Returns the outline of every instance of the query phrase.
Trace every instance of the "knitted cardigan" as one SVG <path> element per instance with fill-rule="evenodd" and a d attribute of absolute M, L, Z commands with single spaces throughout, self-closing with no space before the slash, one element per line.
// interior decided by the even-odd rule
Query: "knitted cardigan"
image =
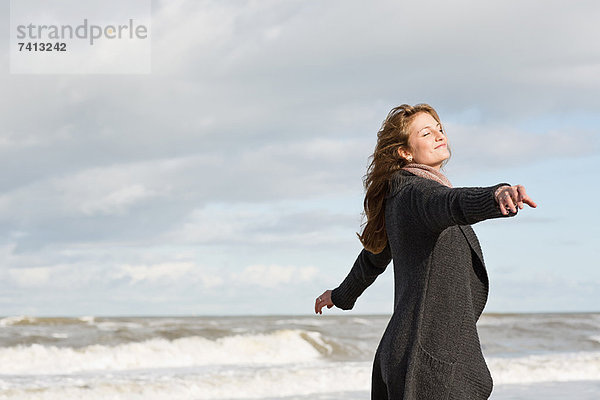
<path fill-rule="evenodd" d="M 362 249 L 346 278 L 331 294 L 333 303 L 343 310 L 352 309 L 356 300 L 393 259 L 395 287 L 394 311 L 375 354 L 372 377 L 372 400 L 472 400 L 487 399 L 491 393 L 493 382 L 482 353 L 476 325 L 487 300 L 489 285 L 482 252 L 477 236 L 470 225 L 488 219 L 514 216 L 518 213 L 503 215 L 494 197 L 495 190 L 506 183 L 485 187 L 467 187 L 451 188 L 401 169 L 392 176 L 385 204 L 385 218 L 388 241 L 384 250 L 377 254 Z"/>

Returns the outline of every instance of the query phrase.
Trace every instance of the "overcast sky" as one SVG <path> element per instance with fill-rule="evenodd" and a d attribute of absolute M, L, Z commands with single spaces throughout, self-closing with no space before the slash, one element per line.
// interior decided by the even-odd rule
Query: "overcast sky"
<path fill-rule="evenodd" d="M 398 104 L 427 102 L 437 109 L 446 127 L 453 154 L 445 172 L 454 186 L 489 186 L 502 182 L 522 184 L 539 207 L 522 209 L 515 218 L 485 221 L 473 226 L 480 239 L 491 283 L 487 312 L 570 311 L 600 311 L 600 220 L 597 170 L 600 163 L 600 34 L 600 3 L 593 1 L 496 1 L 422 2 L 338 0 L 334 1 L 220 1 L 166 0 L 152 2 L 152 73 L 136 75 L 22 75 L 9 73 L 9 4 L 2 1 L 2 49 L 0 83 L 0 308 L 3 315 L 311 314 L 316 296 L 342 282 L 362 247 L 355 233 L 360 230 L 363 193 L 362 180 L 380 126 L 388 111 Z M 354 313 L 390 313 L 393 301 L 392 265 L 358 301 Z"/>

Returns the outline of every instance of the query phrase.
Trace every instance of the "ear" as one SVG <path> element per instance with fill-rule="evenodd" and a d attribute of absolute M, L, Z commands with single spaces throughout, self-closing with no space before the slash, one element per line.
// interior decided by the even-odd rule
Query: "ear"
<path fill-rule="evenodd" d="M 399 156 L 405 159 L 407 159 L 411 156 L 409 152 L 405 151 L 401 146 L 400 148 L 399 146 L 398 151 Z"/>

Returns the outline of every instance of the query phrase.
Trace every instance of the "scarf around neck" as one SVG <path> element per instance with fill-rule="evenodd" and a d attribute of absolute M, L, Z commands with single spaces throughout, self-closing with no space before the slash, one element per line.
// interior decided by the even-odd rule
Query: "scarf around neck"
<path fill-rule="evenodd" d="M 452 187 L 451 183 L 445 175 L 436 169 L 427 165 L 423 164 L 415 163 L 410 163 L 400 169 L 413 173 L 418 176 L 425 178 L 434 180 L 443 185 L 450 187 Z"/>

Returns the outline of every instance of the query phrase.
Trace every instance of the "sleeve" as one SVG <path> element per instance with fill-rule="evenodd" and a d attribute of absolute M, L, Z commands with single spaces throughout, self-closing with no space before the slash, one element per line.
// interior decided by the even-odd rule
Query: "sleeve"
<path fill-rule="evenodd" d="M 358 297 L 363 293 L 366 288 L 372 284 L 375 280 L 386 268 L 392 259 L 390 247 L 388 243 L 382 252 L 375 254 L 363 248 L 346 278 L 338 287 L 332 290 L 331 297 L 332 301 L 336 307 L 344 310 L 348 310 L 352 309 Z"/>
<path fill-rule="evenodd" d="M 511 213 L 503 215 L 494 196 L 495 190 L 502 186 L 511 186 L 507 182 L 487 187 L 468 187 L 450 188 L 432 181 L 424 184 L 416 185 L 410 185 L 402 195 L 409 196 L 405 199 L 410 208 L 410 212 L 424 224 L 430 231 L 439 232 L 453 225 L 470 225 L 488 219 L 514 216 L 519 212 Z"/>

